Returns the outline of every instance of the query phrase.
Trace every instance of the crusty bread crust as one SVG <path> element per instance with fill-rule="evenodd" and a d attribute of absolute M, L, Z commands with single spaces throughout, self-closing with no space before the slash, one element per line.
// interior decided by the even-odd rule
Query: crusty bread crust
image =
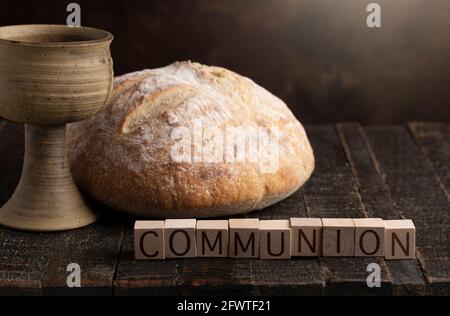
<path fill-rule="evenodd" d="M 163 68 L 141 71 L 116 78 L 114 91 L 109 103 L 103 112 L 91 119 L 70 125 L 68 135 L 69 158 L 74 179 L 81 189 L 95 199 L 115 209 L 145 218 L 201 218 L 223 216 L 245 213 L 267 207 L 285 198 L 298 190 L 310 176 L 314 168 L 313 152 L 303 128 L 283 102 L 249 79 L 222 68 L 206 66 L 189 62 L 178 62 Z M 262 173 L 259 164 L 247 161 L 210 163 L 204 162 L 175 162 L 170 155 L 176 141 L 171 136 L 173 130 L 179 126 L 193 130 L 195 121 L 200 121 L 206 126 L 215 126 L 225 133 L 226 127 L 278 127 L 279 133 L 269 135 L 279 143 L 278 169 L 273 173 Z"/>

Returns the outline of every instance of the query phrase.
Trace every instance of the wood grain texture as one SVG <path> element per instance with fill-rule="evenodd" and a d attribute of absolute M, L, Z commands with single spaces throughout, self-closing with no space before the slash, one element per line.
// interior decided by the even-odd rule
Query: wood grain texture
<path fill-rule="evenodd" d="M 114 283 L 114 295 L 178 295 L 177 285 L 178 275 L 180 267 L 180 260 L 169 260 L 159 261 L 161 260 L 141 261 L 135 260 L 134 247 L 133 222 L 128 220 L 125 226 L 124 236 L 120 250 Z"/>
<path fill-rule="evenodd" d="M 421 149 L 427 157 L 432 163 L 435 169 L 437 177 L 441 183 L 443 188 L 448 196 L 450 196 L 450 123 L 433 123 L 411 122 L 409 127 Z"/>
<path fill-rule="evenodd" d="M 243 295 L 247 294 L 262 295 L 322 295 L 324 277 L 317 259 L 293 259 L 281 262 L 266 261 L 258 259 L 233 259 L 229 258 L 219 259 L 199 259 L 182 260 L 180 272 L 178 280 L 183 294 Z M 292 196 L 278 204 L 261 211 L 243 216 L 247 218 L 274 219 L 286 219 L 292 216 L 303 217 L 307 215 L 304 206 L 303 196 L 301 190 Z"/>
<path fill-rule="evenodd" d="M 323 288 L 325 284 L 325 276 L 323 271 L 317 258 L 292 258 L 292 260 L 272 262 L 274 261 L 256 260 L 252 261 L 252 270 L 254 282 L 255 293 L 259 295 L 318 295 L 323 294 Z M 247 216 L 252 217 L 256 217 L 262 220 L 279 219 L 287 219 L 293 217 L 308 217 L 305 206 L 305 202 L 302 189 L 300 189 L 289 198 L 281 202 L 262 211 L 256 212 Z"/>
<path fill-rule="evenodd" d="M 111 295 L 115 264 L 116 264 L 121 229 L 119 224 L 108 221 L 99 221 L 98 223 L 89 227 L 74 231 L 57 234 L 36 234 L 13 231 L 5 228 L 0 228 L 0 238 L 3 247 L 0 253 L 0 294 L 66 295 Z M 70 263 L 78 263 L 81 268 L 81 288 L 68 288 L 66 282 L 69 273 L 66 269 Z"/>
<path fill-rule="evenodd" d="M 386 294 L 449 294 L 449 256 L 448 242 L 449 220 L 448 199 L 436 174 L 436 166 L 430 157 L 426 156 L 406 127 L 374 127 L 363 129 L 357 124 L 338 125 L 337 130 L 332 126 L 315 126 L 307 128 L 317 159 L 317 168 L 310 182 L 291 197 L 265 210 L 247 216 L 263 219 L 286 219 L 292 217 L 379 217 L 393 219 L 406 217 L 414 219 L 417 229 L 417 247 L 420 261 L 388 261 L 370 258 L 295 258 L 276 262 L 256 259 L 204 258 L 142 262 L 134 260 L 133 237 L 133 222 L 131 218 L 111 213 L 94 225 L 75 231 L 50 234 L 31 234 L 0 228 L 0 295 L 62 295 L 96 294 L 101 295 L 186 295 L 190 294 L 205 295 L 309 295 L 352 294 L 363 295 Z M 23 156 L 23 126 L 0 120 L 0 205 L 9 198 L 19 179 Z M 370 290 L 366 284 L 366 265 L 377 261 L 382 267 L 382 288 Z M 68 289 L 66 285 L 66 266 L 73 262 L 81 265 L 83 289 Z"/>
<path fill-rule="evenodd" d="M 162 261 L 135 261 L 134 256 L 133 235 L 130 229 L 134 225 L 130 222 L 126 227 L 118 263 L 116 277 L 114 285 L 114 295 L 129 295 L 247 295 L 252 293 L 252 271 L 250 259 L 212 258 L 202 258 L 174 259 Z"/>
<path fill-rule="evenodd" d="M 250 259 L 212 258 L 175 259 L 162 261 L 138 261 L 134 260 L 133 235 L 130 229 L 131 221 L 126 227 L 118 264 L 115 282 L 114 295 L 129 295 L 247 295 L 252 293 L 252 271 Z"/>
<path fill-rule="evenodd" d="M 0 227 L 0 295 L 13 295 L 17 294 L 44 295 L 56 294 L 61 295 L 78 295 L 85 294 L 108 295 L 112 294 L 112 285 L 122 232 L 120 222 L 111 216 L 106 219 L 100 220 L 97 224 L 78 230 L 54 234 L 39 234 L 16 231 Z M 8 200 L 19 180 L 24 151 L 23 125 L 3 121 L 0 125 L 0 175 L 0 206 Z M 82 289 L 69 289 L 66 285 L 66 279 L 69 273 L 65 270 L 70 263 L 78 263 L 82 269 L 81 278 Z"/>
<path fill-rule="evenodd" d="M 122 295 L 152 294 L 157 295 L 165 294 L 174 295 L 246 295 L 250 294 L 265 295 L 281 295 L 285 294 L 298 295 L 321 295 L 323 291 L 324 276 L 317 259 L 294 259 L 276 263 L 257 259 L 200 258 L 145 262 L 146 263 L 135 261 L 132 246 L 132 236 L 126 229 L 115 282 L 115 294 Z M 257 217 L 262 219 L 281 218 L 288 218 L 292 216 L 303 217 L 307 216 L 304 206 L 302 191 L 298 192 L 288 199 L 263 211 L 248 215 L 248 217 Z"/>
<path fill-rule="evenodd" d="M 306 207 L 309 217 L 342 218 L 357 218 L 368 217 L 358 191 L 357 184 L 340 142 L 338 135 L 334 127 L 330 125 L 308 127 L 307 132 L 314 149 L 316 160 L 316 169 L 314 175 L 304 187 Z M 392 280 L 382 258 L 319 258 L 326 275 L 326 281 L 325 294 L 352 295 L 361 295 L 392 294 Z M 382 288 L 368 288 L 366 281 L 368 274 L 366 270 L 368 264 L 374 262 L 380 264 L 382 271 Z"/>
<path fill-rule="evenodd" d="M 400 215 L 396 210 L 389 188 L 385 182 L 382 175 L 370 144 L 363 130 L 359 124 L 347 123 L 349 124 L 338 124 L 337 129 L 347 158 L 350 164 L 357 183 L 358 189 L 368 216 L 373 218 L 378 217 L 388 220 L 391 219 L 399 219 Z M 385 262 L 392 280 L 394 294 L 398 295 L 411 294 L 415 295 L 424 293 L 425 289 L 425 281 L 418 261 L 407 260 L 399 261 L 387 261 Z"/>
<path fill-rule="evenodd" d="M 449 215 L 450 209 L 448 197 L 435 173 L 433 167 L 406 127 L 397 126 L 389 127 L 374 127 L 366 128 L 365 131 L 371 144 L 376 159 L 379 163 L 381 173 L 390 189 L 395 208 L 402 218 L 412 219 L 416 225 L 417 243 L 417 254 L 427 282 L 427 294 L 440 294 L 445 295 L 450 293 L 450 238 L 449 234 L 450 228 Z"/>

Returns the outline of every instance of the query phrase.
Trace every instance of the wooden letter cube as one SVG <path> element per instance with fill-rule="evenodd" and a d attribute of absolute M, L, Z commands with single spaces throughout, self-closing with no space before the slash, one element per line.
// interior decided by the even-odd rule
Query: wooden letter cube
<path fill-rule="evenodd" d="M 291 218 L 290 222 L 291 228 L 292 239 L 291 246 L 291 256 L 309 257 L 322 256 L 322 220 L 318 218 Z"/>
<path fill-rule="evenodd" d="M 323 227 L 323 256 L 328 257 L 353 257 L 355 253 L 354 244 L 355 232 L 355 228 L 354 223 L 352 219 L 331 219 L 322 219 Z"/>
<path fill-rule="evenodd" d="M 197 223 L 196 238 L 197 236 L 197 249 L 198 257 L 228 257 L 228 243 L 229 239 L 228 220 L 198 220 Z"/>
<path fill-rule="evenodd" d="M 385 259 L 415 259 L 416 231 L 414 224 L 411 220 L 384 220 L 385 230 Z"/>
<path fill-rule="evenodd" d="M 290 224 L 289 220 L 261 220 L 260 223 L 260 259 L 291 259 L 291 247 L 290 243 L 291 239 L 291 233 Z"/>
<path fill-rule="evenodd" d="M 259 219 L 230 219 L 229 222 L 230 239 L 229 242 L 229 256 L 237 258 L 259 258 L 260 226 Z"/>
<path fill-rule="evenodd" d="M 196 226 L 196 219 L 169 219 L 165 221 L 165 244 L 166 258 L 191 258 L 197 256 L 196 245 L 196 236 L 195 232 Z"/>
<path fill-rule="evenodd" d="M 135 254 L 135 258 L 139 260 L 154 259 L 165 259 L 164 238 L 164 221 L 136 221 L 134 229 L 134 238 Z"/>
<path fill-rule="evenodd" d="M 384 221 L 379 218 L 363 218 L 359 219 L 354 219 L 355 229 L 355 257 L 383 257 L 384 255 L 385 234 Z"/>

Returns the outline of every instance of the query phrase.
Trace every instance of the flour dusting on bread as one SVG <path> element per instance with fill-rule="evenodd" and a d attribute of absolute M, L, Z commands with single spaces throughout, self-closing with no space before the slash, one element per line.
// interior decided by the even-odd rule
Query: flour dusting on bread
<path fill-rule="evenodd" d="M 109 103 L 103 112 L 91 119 L 69 126 L 69 155 L 75 182 L 89 195 L 111 207 L 143 217 L 211 217 L 237 214 L 263 208 L 277 202 L 295 192 L 310 176 L 314 168 L 314 157 L 304 129 L 283 101 L 249 79 L 221 67 L 212 67 L 190 62 L 177 62 L 166 67 L 130 73 L 116 78 L 114 91 Z M 231 128 L 277 127 L 266 135 L 269 142 L 277 143 L 279 150 L 279 168 L 272 174 L 262 173 L 257 162 L 230 162 L 224 161 L 217 163 L 197 162 L 175 162 L 170 155 L 176 141 L 173 136 L 175 130 L 183 128 L 193 132 L 199 124 L 225 132 Z M 205 136 L 204 143 L 212 140 Z"/>

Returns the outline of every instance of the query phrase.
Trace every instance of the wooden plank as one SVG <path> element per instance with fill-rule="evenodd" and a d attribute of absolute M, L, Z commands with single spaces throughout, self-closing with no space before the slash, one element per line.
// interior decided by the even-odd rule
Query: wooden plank
<path fill-rule="evenodd" d="M 134 248 L 134 242 L 133 229 L 134 223 L 128 218 L 125 225 L 124 236 L 119 256 L 114 283 L 114 295 L 179 295 L 177 287 L 179 270 L 183 267 L 181 267 L 182 260 L 159 260 L 143 261 L 135 259 Z"/>
<path fill-rule="evenodd" d="M 270 295 L 289 294 L 418 294 L 424 285 L 412 280 L 421 273 L 415 261 L 387 262 L 376 260 L 382 267 L 383 282 L 381 289 L 369 289 L 365 282 L 368 275 L 365 269 L 371 258 L 326 258 L 318 259 L 296 259 L 275 262 L 262 260 L 206 258 L 144 262 L 134 261 L 132 224 L 130 219 L 113 217 L 81 230 L 55 234 L 35 234 L 16 232 L 0 227 L 0 238 L 3 247 L 0 251 L 0 295 L 17 294 L 47 295 L 52 294 L 110 294 L 113 275 L 116 270 L 114 295 L 131 294 L 223 294 L 227 295 L 252 294 Z M 351 132 L 339 130 L 344 150 L 333 127 L 329 126 L 308 127 L 308 132 L 316 152 L 317 169 L 310 182 L 290 198 L 268 209 L 247 216 L 265 219 L 297 217 L 353 217 L 380 216 L 384 218 L 411 217 L 418 227 L 418 245 L 420 258 L 428 284 L 428 294 L 448 294 L 449 288 L 448 237 L 449 226 L 448 198 L 432 166 L 405 128 L 366 129 L 372 148 L 364 137 L 364 131 Z M 23 141 L 23 132 L 20 125 L 0 122 L 0 199 L 1 205 L 9 198 L 19 179 L 23 149 L 18 143 Z M 82 282 L 87 285 L 79 290 L 66 289 L 67 263 L 79 263 L 82 268 Z M 122 233 L 121 222 L 127 222 L 119 262 L 116 261 Z M 346 153 L 351 164 L 346 161 Z"/>
<path fill-rule="evenodd" d="M 119 295 L 249 295 L 252 291 L 252 282 L 250 259 L 212 258 L 170 259 L 162 261 L 157 260 L 147 261 L 138 261 L 134 259 L 134 248 L 132 228 L 134 224 L 130 222 L 126 227 L 122 246 L 117 267 L 114 294 Z"/>
<path fill-rule="evenodd" d="M 237 296 L 253 294 L 252 261 L 257 259 L 225 258 L 199 258 L 190 260 L 186 259 L 181 262 L 182 266 L 179 275 L 179 281 L 178 285 L 182 295 L 214 295 Z"/>
<path fill-rule="evenodd" d="M 120 226 L 110 221 L 104 220 L 89 227 L 68 232 L 52 234 L 40 234 L 19 232 L 0 227 L 0 238 L 3 246 L 0 253 L 0 293 L 13 294 L 58 295 L 112 295 L 112 283 L 116 259 L 118 251 L 119 230 Z M 70 263 L 77 263 L 81 269 L 81 288 L 68 288 L 66 283 L 68 275 L 67 268 Z"/>
<path fill-rule="evenodd" d="M 196 258 L 192 259 L 187 259 L 177 260 L 178 267 L 176 275 L 177 281 L 176 286 L 179 295 L 217 295 L 234 296 L 249 295 L 253 293 L 253 286 L 252 267 L 251 263 L 253 259 L 233 258 Z M 246 216 L 233 216 L 233 218 L 243 218 Z"/>
<path fill-rule="evenodd" d="M 123 228 L 119 221 L 113 217 L 101 219 L 91 226 L 67 232 L 63 232 L 48 236 L 48 244 L 51 245 L 45 254 L 47 257 L 47 263 L 42 275 L 43 295 L 113 295 L 113 280 L 117 263 L 121 240 L 123 235 Z M 69 274 L 66 267 L 71 263 L 75 263 L 79 265 L 81 269 L 81 288 L 68 288 L 66 281 Z"/>
<path fill-rule="evenodd" d="M 45 235 L 39 234 L 35 236 L 31 236 L 31 234 L 18 234 L 12 231 L 0 227 L 0 238 L 2 246 L 0 250 L 0 295 L 42 295 L 41 286 L 41 273 L 44 268 L 45 262 L 43 261 L 41 253 L 45 253 L 48 247 L 42 248 Z"/>
<path fill-rule="evenodd" d="M 64 294 L 76 295 L 87 294 L 94 294 L 105 295 L 112 294 L 112 284 L 122 230 L 117 221 L 112 219 L 101 221 L 89 227 L 69 232 L 47 234 L 25 233 L 4 228 L 0 228 L 0 238 L 2 245 L 0 252 L 0 294 L 33 294 L 37 295 Z M 0 180 L 0 192 L 1 206 L 5 203 L 13 192 L 19 180 L 23 157 L 23 149 L 24 139 L 22 124 L 5 123 L 0 134 L 0 172 L 2 176 Z M 81 288 L 68 289 L 66 282 L 68 274 L 66 270 L 69 263 L 78 263 L 81 268 Z"/>
<path fill-rule="evenodd" d="M 395 126 L 393 127 L 374 127 L 366 128 L 365 131 L 371 144 L 374 154 L 379 164 L 381 173 L 389 187 L 395 207 L 401 217 L 412 219 L 416 225 L 417 233 L 417 252 L 427 283 L 427 294 L 450 294 L 450 216 L 449 199 L 440 182 L 435 176 L 435 171 L 430 163 L 405 127 Z"/>
<path fill-rule="evenodd" d="M 293 258 L 289 260 L 278 261 L 256 260 L 252 261 L 252 275 L 254 283 L 255 294 L 260 295 L 322 295 L 325 282 L 325 276 L 323 271 L 317 258 Z M 289 198 L 279 203 L 264 210 L 247 215 L 250 217 L 257 217 L 262 220 L 279 219 L 288 219 L 292 217 L 308 217 L 307 213 L 302 189 L 300 189 Z"/>
<path fill-rule="evenodd" d="M 374 218 L 379 217 L 385 219 L 398 219 L 401 217 L 395 209 L 394 203 L 388 187 L 384 181 L 379 169 L 377 161 L 373 154 L 372 149 L 363 130 L 359 124 L 338 124 L 337 128 L 342 144 L 356 180 L 368 216 Z M 385 263 L 392 279 L 393 289 L 395 295 L 403 295 L 408 294 L 417 295 L 425 293 L 425 281 L 418 260 L 390 261 L 386 260 Z"/>
<path fill-rule="evenodd" d="M 409 124 L 409 127 L 421 149 L 426 156 L 432 163 L 436 172 L 436 176 L 440 182 L 448 197 L 450 193 L 450 124 L 446 123 L 436 123 L 414 122 Z"/>
<path fill-rule="evenodd" d="M 316 162 L 316 169 L 313 176 L 304 188 L 306 207 L 310 217 L 341 218 L 357 218 L 368 217 L 356 186 L 356 182 L 335 129 L 332 125 L 325 126 L 314 126 L 307 129 L 308 134 L 315 152 Z M 382 258 L 369 258 L 321 258 L 320 260 L 327 277 L 326 282 L 325 294 L 330 295 L 387 295 L 392 294 L 391 278 Z M 369 288 L 366 281 L 369 274 L 366 270 L 369 263 L 378 263 L 381 268 L 381 278 L 382 284 L 381 288 Z"/>
<path fill-rule="evenodd" d="M 40 272 L 43 264 L 41 259 L 39 246 L 42 235 L 38 235 L 33 239 L 24 235 L 15 235 L 14 232 L 0 227 L 0 238 L 2 246 L 0 250 L 0 295 L 42 295 L 41 287 Z M 4 205 L 12 194 L 19 180 L 21 173 L 24 149 L 23 143 L 24 129 L 22 125 L 8 123 L 3 119 L 0 124 L 0 207 Z M 27 257 L 29 254 L 34 255 L 35 258 L 32 263 Z M 36 241 L 37 246 L 33 247 Z"/>
<path fill-rule="evenodd" d="M 203 258 L 183 260 L 178 282 L 183 295 L 200 295 L 204 294 L 227 295 L 322 295 L 324 276 L 317 259 L 294 259 L 278 262 L 257 259 Z M 304 204 L 302 191 L 300 190 L 289 198 L 278 204 L 261 211 L 242 216 L 248 218 L 273 219 L 286 219 L 292 216 L 299 217 L 307 216 Z"/>

